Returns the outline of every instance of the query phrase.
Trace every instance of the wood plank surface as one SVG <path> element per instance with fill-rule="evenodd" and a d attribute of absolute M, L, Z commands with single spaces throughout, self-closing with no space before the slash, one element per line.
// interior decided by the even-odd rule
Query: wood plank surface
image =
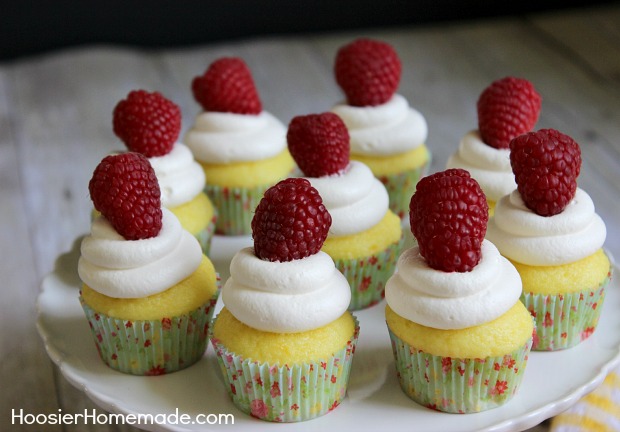
<path fill-rule="evenodd" d="M 190 127 L 199 109 L 190 92 L 190 81 L 218 57 L 232 55 L 243 57 L 252 70 L 264 107 L 286 122 L 296 115 L 326 111 L 343 98 L 331 72 L 336 49 L 358 36 L 376 37 L 394 45 L 403 60 L 403 76 L 399 90 L 426 118 L 429 124 L 428 146 L 433 154 L 432 172 L 443 169 L 449 155 L 455 150 L 462 135 L 476 126 L 475 104 L 479 94 L 491 81 L 510 74 L 531 80 L 543 97 L 543 108 L 537 128 L 552 127 L 571 135 L 581 144 L 584 161 L 579 183 L 593 198 L 597 211 L 606 222 L 608 231 L 606 246 L 614 256 L 620 256 L 620 26 L 620 5 L 616 3 L 596 8 L 448 24 L 316 35 L 295 35 L 216 43 L 192 48 L 157 51 L 123 49 L 106 45 L 66 50 L 0 64 L 0 239 L 3 251 L 0 269 L 4 284 L 0 313 L 0 404 L 2 415 L 17 407 L 33 413 L 78 412 L 96 407 L 81 391 L 72 387 L 51 363 L 35 330 L 36 313 L 35 304 L 41 279 L 53 269 L 58 255 L 70 249 L 76 237 L 88 231 L 91 207 L 86 185 L 98 161 L 111 151 L 123 148 L 111 129 L 112 109 L 132 89 L 158 90 L 181 106 L 184 132 Z M 68 426 L 39 429 L 53 431 L 130 431 L 130 426 Z M 32 431 L 32 427 L 15 425 L 9 430 Z M 548 430 L 546 424 L 536 430 Z"/>

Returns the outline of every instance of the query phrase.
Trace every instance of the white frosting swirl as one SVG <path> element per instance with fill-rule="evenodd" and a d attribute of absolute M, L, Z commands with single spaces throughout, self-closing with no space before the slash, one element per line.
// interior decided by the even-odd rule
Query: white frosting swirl
<path fill-rule="evenodd" d="M 383 184 L 375 178 L 371 170 L 363 163 L 352 160 L 346 170 L 340 174 L 315 178 L 307 178 L 318 191 L 323 201 L 332 218 L 332 223 L 328 235 L 337 236 L 344 236 L 365 231 L 380 222 L 388 210 L 389 202 L 388 194 Z"/>
<path fill-rule="evenodd" d="M 82 281 L 97 292 L 113 298 L 143 298 L 166 290 L 191 275 L 199 266 L 203 256 L 199 243 L 190 233 L 183 229 L 175 215 L 165 208 L 162 208 L 163 217 L 161 230 L 157 236 L 146 239 L 129 241 L 119 235 L 104 216 L 98 216 L 93 220 L 90 234 L 83 239 L 81 245 L 81 256 L 78 262 L 78 273 Z"/>
<path fill-rule="evenodd" d="M 251 115 L 217 112 L 202 112 L 197 116 L 194 126 L 187 132 L 184 141 L 192 151 L 197 160 L 208 163 L 221 164 L 260 160 L 276 156 L 286 148 L 286 127 L 276 118 L 265 110 L 257 115 Z"/>
<path fill-rule="evenodd" d="M 449 157 L 446 168 L 461 168 L 467 170 L 471 175 L 479 183 L 487 198 L 491 201 L 497 201 L 517 188 L 510 162 L 510 149 L 497 149 L 486 144 L 482 140 L 478 131 L 474 130 L 466 134 L 460 142 L 458 151 Z"/>
<path fill-rule="evenodd" d="M 496 247 L 489 240 L 484 240 L 482 246 L 482 256 L 480 262 L 469 272 L 445 272 L 431 268 L 420 254 L 417 246 L 407 249 L 399 258 L 396 272 L 386 283 L 385 297 L 389 307 L 400 316 L 424 326 L 439 329 L 461 329 L 483 324 L 491 321 L 502 315 L 515 305 L 521 295 L 522 287 L 520 276 L 515 268 L 506 258 L 502 257 Z"/>
<path fill-rule="evenodd" d="M 595 212 L 594 205 L 589 195 L 578 187 L 574 198 L 561 213 L 548 217 L 540 216 L 527 208 L 517 190 L 504 197 L 497 203 L 494 216 L 489 221 L 486 237 L 496 244 L 504 256 L 520 263 L 536 266 L 543 266 L 567 264 L 589 256 L 602 247 L 606 237 L 606 227 L 602 219 Z"/>
<path fill-rule="evenodd" d="M 285 262 L 272 262 L 258 258 L 252 247 L 241 249 L 233 258 L 230 265 L 230 276 L 222 290 L 222 299 L 227 309 L 240 321 L 249 326 L 259 330 L 280 333 L 292 333 L 306 331 L 322 327 L 340 317 L 348 308 L 351 294 L 349 285 L 345 277 L 336 268 L 332 259 L 322 251 L 302 259 Z"/>
<path fill-rule="evenodd" d="M 203 189 L 206 181 L 204 171 L 200 165 L 195 161 L 192 153 L 188 147 L 178 141 L 168 154 L 161 156 L 148 158 L 155 172 L 161 191 L 161 200 L 162 206 L 169 208 L 175 207 L 188 202 L 195 198 Z"/>
<path fill-rule="evenodd" d="M 421 113 L 410 107 L 406 99 L 401 95 L 395 94 L 391 99 L 382 105 L 362 107 L 358 107 L 345 104 L 338 104 L 331 110 L 341 118 L 349 130 L 351 153 L 373 156 L 385 156 L 397 154 L 413 150 L 425 142 L 428 132 L 428 127 L 425 119 Z"/>

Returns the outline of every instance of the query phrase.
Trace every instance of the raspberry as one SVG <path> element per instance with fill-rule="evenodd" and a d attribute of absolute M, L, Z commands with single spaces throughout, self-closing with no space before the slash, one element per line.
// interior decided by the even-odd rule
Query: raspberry
<path fill-rule="evenodd" d="M 483 141 L 488 145 L 495 148 L 508 148 L 511 139 L 524 133 L 531 131 L 538 119 L 541 107 L 541 97 L 530 82 L 524 79 L 512 77 L 506 77 L 493 83 L 482 92 L 477 102 L 478 122 L 478 128 Z"/>
<path fill-rule="evenodd" d="M 262 105 L 249 68 L 242 59 L 234 57 L 225 57 L 217 60 L 211 64 L 202 76 L 195 77 L 192 82 L 192 91 L 195 99 L 205 111 L 224 112 L 258 115 L 262 110 Z"/>
<path fill-rule="evenodd" d="M 162 224 L 162 216 L 159 185 L 153 169 L 147 158 L 140 153 L 127 153 L 107 156 L 97 166 L 89 183 L 89 189 L 90 195 L 96 209 L 108 220 L 118 233 L 128 240 L 135 240 L 155 237 L 160 231 Z"/>
<path fill-rule="evenodd" d="M 481 257 L 481 246 L 485 236 L 488 219 L 488 206 L 486 198 L 479 185 L 465 169 L 449 169 L 423 178 L 416 184 L 416 190 L 410 202 L 410 223 L 412 232 L 418 241 L 420 252 L 431 268 L 447 272 L 470 272 L 478 263 Z"/>
<path fill-rule="evenodd" d="M 322 199 L 318 192 L 307 179 L 299 178 L 290 178 L 281 181 L 267 190 L 257 207 L 251 224 L 253 235 L 255 253 L 259 258 L 270 261 L 290 261 L 303 258 L 317 253 L 321 248 L 326 238 L 332 221 L 331 216 L 322 203 Z"/>
<path fill-rule="evenodd" d="M 170 152 L 179 135 L 181 128 L 181 111 L 177 105 L 157 92 L 152 93 L 142 90 L 137 90 L 129 93 L 126 99 L 120 101 L 113 110 L 113 131 L 125 144 L 130 151 L 141 153 L 148 157 L 161 156 Z"/>
<path fill-rule="evenodd" d="M 581 151 L 579 145 L 570 137 L 554 129 L 543 129 L 536 132 L 531 132 L 520 136 L 512 140 L 510 144 L 510 159 L 518 190 L 526 206 L 537 214 L 543 216 L 551 216 L 562 212 L 575 195 L 577 184 L 576 180 L 580 172 L 581 164 Z"/>
<path fill-rule="evenodd" d="M 304 175 L 310 177 L 318 177 L 340 173 L 348 166 L 350 144 L 348 131 L 343 121 L 335 114 L 330 112 L 294 117 L 289 125 L 287 136 L 288 147 L 291 154 Z"/>
<path fill-rule="evenodd" d="M 393 96 L 397 89 L 400 81 L 402 65 L 397 53 L 392 46 L 384 42 L 370 39 L 360 38 L 340 48 L 337 54 L 335 62 L 335 73 L 336 81 L 346 95 L 349 104 L 355 106 L 375 106 L 385 103 Z"/>

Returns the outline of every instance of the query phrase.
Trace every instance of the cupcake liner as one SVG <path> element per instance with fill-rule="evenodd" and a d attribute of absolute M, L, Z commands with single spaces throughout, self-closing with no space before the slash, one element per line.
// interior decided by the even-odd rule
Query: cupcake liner
<path fill-rule="evenodd" d="M 217 234 L 228 235 L 246 235 L 251 234 L 251 223 L 254 212 L 265 192 L 272 185 L 262 185 L 250 188 L 232 187 L 221 187 L 216 185 L 206 184 L 205 191 L 217 209 L 218 217 L 216 222 L 215 231 Z"/>
<path fill-rule="evenodd" d="M 100 358 L 109 367 L 123 373 L 148 376 L 168 374 L 186 368 L 199 360 L 205 353 L 208 331 L 219 293 L 219 287 L 214 296 L 207 302 L 198 308 L 188 313 L 173 317 L 165 317 L 159 320 L 127 320 L 111 317 L 95 311 L 84 302 L 80 295 L 80 301 L 89 323 Z"/>
<path fill-rule="evenodd" d="M 216 222 L 218 218 L 217 215 L 217 210 L 214 214 L 207 227 L 194 235 L 198 241 L 200 245 L 204 255 L 209 256 L 212 240 L 213 236 L 215 232 Z"/>
<path fill-rule="evenodd" d="M 334 259 L 335 264 L 339 271 L 341 271 L 347 279 L 351 288 L 351 301 L 348 310 L 351 311 L 360 310 L 374 305 L 381 301 L 384 297 L 385 284 L 394 272 L 397 260 L 404 245 L 404 236 L 401 236 L 400 240 L 379 253 L 369 256 L 351 259 Z"/>
<path fill-rule="evenodd" d="M 541 351 L 552 351 L 566 349 L 574 346 L 586 339 L 594 332 L 598 323 L 605 297 L 605 290 L 611 278 L 612 269 L 598 287 L 575 292 L 552 295 L 527 293 L 522 293 L 521 301 L 534 317 L 536 329 L 532 350 Z"/>
<path fill-rule="evenodd" d="M 426 353 L 409 345 L 397 336 L 388 328 L 396 363 L 397 375 L 402 389 L 406 395 L 419 404 L 435 410 L 451 413 L 474 413 L 494 408 L 504 404 L 512 398 L 521 384 L 532 342 L 532 337 L 518 349 L 505 355 L 481 359 L 444 357 Z"/>
<path fill-rule="evenodd" d="M 378 176 L 378 179 L 383 183 L 387 190 L 389 197 L 389 208 L 403 220 L 409 213 L 409 206 L 411 197 L 415 191 L 415 187 L 417 183 L 426 173 L 431 163 L 430 157 L 424 164 L 416 168 L 394 174 Z"/>
<path fill-rule="evenodd" d="M 356 326 L 352 339 L 341 349 L 328 358 L 314 362 L 280 366 L 246 359 L 231 352 L 218 340 L 213 337 L 211 328 L 210 336 L 228 393 L 234 403 L 242 412 L 265 421 L 280 422 L 300 422 L 324 415 L 337 407 L 345 396 L 352 363 L 359 332 L 359 323 L 354 316 Z"/>

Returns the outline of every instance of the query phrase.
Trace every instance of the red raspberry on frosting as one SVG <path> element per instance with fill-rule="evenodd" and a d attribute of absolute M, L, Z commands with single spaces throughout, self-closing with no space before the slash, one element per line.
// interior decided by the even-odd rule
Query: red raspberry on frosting
<path fill-rule="evenodd" d="M 518 191 L 527 207 L 539 215 L 544 216 L 551 216 L 562 212 L 575 195 L 577 184 L 577 178 L 580 172 L 581 164 L 581 151 L 579 145 L 570 137 L 554 129 L 544 129 L 524 134 L 512 140 L 510 144 L 510 158 L 512 169 L 514 173 Z"/>
<path fill-rule="evenodd" d="M 148 157 L 161 156 L 170 152 L 179 135 L 181 128 L 181 111 L 177 105 L 157 92 L 150 93 L 143 90 L 130 91 L 126 99 L 120 101 L 113 110 L 113 131 L 125 144 L 130 151 L 141 153 Z"/>
<path fill-rule="evenodd" d="M 118 233 L 128 240 L 135 240 L 155 237 L 159 232 L 162 226 L 162 215 L 159 185 L 153 169 L 144 155 L 137 153 L 124 153 L 105 157 L 96 168 L 89 183 L 89 192 L 95 207 L 111 224 Z"/>
<path fill-rule="evenodd" d="M 287 134 L 288 149 L 305 176 L 316 177 L 340 173 L 348 166 L 350 144 L 348 131 L 343 121 L 334 113 L 327 112 L 320 114 L 313 114 L 294 117 L 290 123 Z"/>
<path fill-rule="evenodd" d="M 400 81 L 402 66 L 397 53 L 392 46 L 385 42 L 364 38 L 360 38 L 340 48 L 336 55 L 335 66 L 335 73 L 336 81 L 346 95 L 349 104 L 355 106 L 375 106 L 385 103 L 393 96 L 397 89 Z"/>
<path fill-rule="evenodd" d="M 303 258 L 317 253 L 321 248 L 327 236 L 331 223 L 331 216 L 323 205 L 321 196 L 306 178 L 290 178 L 281 181 L 267 190 L 256 209 L 251 225 L 253 236 L 255 253 L 259 258 L 270 261 L 290 261 Z"/>
<path fill-rule="evenodd" d="M 235 57 L 225 57 L 217 60 L 211 64 L 202 76 L 195 77 L 192 82 L 192 90 L 195 100 L 202 106 L 205 111 L 223 112 L 258 115 L 262 110 L 262 105 L 249 68 L 242 59 Z"/>
<path fill-rule="evenodd" d="M 418 241 L 420 252 L 430 267 L 447 272 L 464 272 L 471 271 L 481 259 L 481 246 L 485 236 L 488 219 L 488 204 L 486 198 L 479 185 L 465 169 L 449 169 L 423 178 L 417 183 L 416 190 L 410 202 L 410 222 L 412 233 Z"/>
<path fill-rule="evenodd" d="M 524 79 L 512 77 L 507 77 L 494 82 L 482 92 L 477 102 L 478 122 L 478 127 L 482 140 L 489 146 L 500 149 L 509 147 L 510 139 L 532 130 L 538 119 L 541 107 L 541 97 L 530 82 Z"/>

